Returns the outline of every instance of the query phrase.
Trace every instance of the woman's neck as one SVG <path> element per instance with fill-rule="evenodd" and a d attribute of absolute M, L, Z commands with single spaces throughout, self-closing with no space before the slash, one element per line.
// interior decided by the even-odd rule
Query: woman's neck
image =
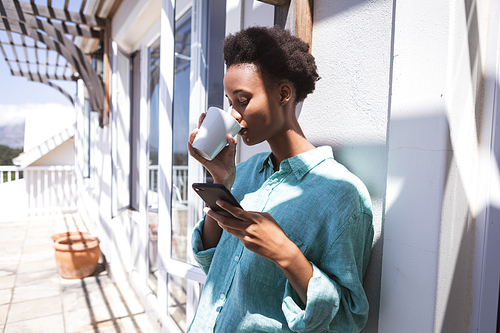
<path fill-rule="evenodd" d="M 316 148 L 305 138 L 299 126 L 299 131 L 290 129 L 275 139 L 267 140 L 270 146 L 273 154 L 273 163 L 275 171 L 278 171 L 281 162 L 286 159 L 300 154 Z"/>

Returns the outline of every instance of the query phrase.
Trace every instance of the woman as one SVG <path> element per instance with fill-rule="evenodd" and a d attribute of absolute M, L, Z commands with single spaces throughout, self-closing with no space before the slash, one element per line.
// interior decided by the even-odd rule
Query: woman
<path fill-rule="evenodd" d="M 205 207 L 206 217 L 196 225 L 193 235 L 193 249 L 195 258 L 208 276 L 190 332 L 358 332 L 364 327 L 368 314 L 368 305 L 362 282 L 369 258 L 373 236 L 371 203 L 368 192 L 360 180 L 335 161 L 330 147 L 314 147 L 304 136 L 295 114 L 297 104 L 313 91 L 318 77 L 313 56 L 308 53 L 308 45 L 281 28 L 252 27 L 227 37 L 224 42 L 224 58 L 227 68 L 224 85 L 226 96 L 232 108 L 232 116 L 243 126 L 239 134 L 245 144 L 252 145 L 265 141 L 269 143 L 272 153 L 260 153 L 235 167 L 236 140 L 229 136 L 227 147 L 212 161 L 205 160 L 191 148 L 197 129 L 191 133 L 188 147 L 190 154 L 207 168 L 216 183 L 226 185 L 244 209 L 237 208 L 221 201 L 216 203 L 236 218 L 227 218 Z"/>

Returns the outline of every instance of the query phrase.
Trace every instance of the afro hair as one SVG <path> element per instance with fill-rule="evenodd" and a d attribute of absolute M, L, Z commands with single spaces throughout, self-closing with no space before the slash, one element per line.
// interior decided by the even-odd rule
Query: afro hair
<path fill-rule="evenodd" d="M 290 32 L 276 26 L 272 28 L 262 27 L 251 27 L 226 37 L 223 44 L 223 50 L 224 60 L 228 69 L 231 65 L 248 64 L 254 64 L 262 74 L 268 79 L 275 81 L 287 80 L 292 83 L 296 91 L 296 97 L 295 102 L 300 102 L 304 100 L 308 94 L 314 91 L 316 82 L 319 78 L 314 58 L 308 51 L 310 46 L 300 39 L 290 34 Z"/>

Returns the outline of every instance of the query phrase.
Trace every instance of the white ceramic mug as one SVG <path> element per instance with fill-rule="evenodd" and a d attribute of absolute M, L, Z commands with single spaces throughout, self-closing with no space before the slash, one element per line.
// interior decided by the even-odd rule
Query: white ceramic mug
<path fill-rule="evenodd" d="M 207 112 L 193 143 L 193 147 L 196 152 L 207 160 L 212 160 L 227 144 L 227 134 L 234 136 L 242 129 L 237 120 L 230 115 L 230 113 L 216 107 L 210 107 Z"/>

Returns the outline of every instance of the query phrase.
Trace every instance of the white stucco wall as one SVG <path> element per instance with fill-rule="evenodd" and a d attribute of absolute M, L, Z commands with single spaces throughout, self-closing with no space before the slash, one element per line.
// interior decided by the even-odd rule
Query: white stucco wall
<path fill-rule="evenodd" d="M 364 332 L 376 332 L 378 323 L 380 279 L 380 272 L 382 264 L 382 228 L 384 216 L 385 190 L 387 167 L 387 123 L 388 113 L 391 53 L 392 1 L 380 0 L 370 2 L 345 0 L 333 1 L 314 1 L 314 19 L 312 53 L 315 57 L 321 78 L 314 93 L 305 100 L 299 119 L 301 125 L 308 139 L 315 145 L 328 145 L 334 147 L 334 156 L 365 183 L 372 197 L 375 235 L 370 265 L 365 278 L 365 287 L 370 303 L 370 317 Z"/>
<path fill-rule="evenodd" d="M 482 110 L 482 78 L 484 71 L 489 2 L 432 1 L 415 2 L 395 2 L 394 60 L 390 117 L 386 218 L 384 229 L 384 241 L 379 332 L 404 332 L 410 327 L 412 332 L 465 332 L 474 330 L 470 325 L 472 309 L 472 288 L 474 241 L 478 208 L 477 204 L 479 165 L 479 152 Z"/>

